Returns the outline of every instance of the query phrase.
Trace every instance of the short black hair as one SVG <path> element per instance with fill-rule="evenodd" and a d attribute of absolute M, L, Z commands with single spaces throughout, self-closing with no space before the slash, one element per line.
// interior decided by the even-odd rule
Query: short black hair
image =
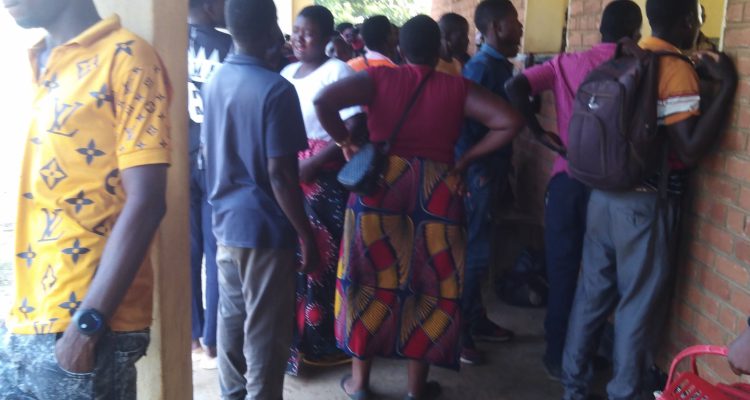
<path fill-rule="evenodd" d="M 440 54 L 441 38 L 441 33 L 438 24 L 431 17 L 424 15 L 417 15 L 406 22 L 400 30 L 400 47 L 406 58 L 412 63 L 426 65 L 436 61 Z"/>
<path fill-rule="evenodd" d="M 314 5 L 306 7 L 300 11 L 299 16 L 306 18 L 314 22 L 320 30 L 323 37 L 329 37 L 333 35 L 335 31 L 334 28 L 334 18 L 331 12 L 326 7 L 318 5 Z"/>
<path fill-rule="evenodd" d="M 348 29 L 354 29 L 354 25 L 351 23 L 347 22 L 343 22 L 343 23 L 338 24 L 335 29 L 335 30 L 341 34 L 343 34 L 344 31 Z"/>
<path fill-rule="evenodd" d="M 456 31 L 465 27 L 468 28 L 468 20 L 459 14 L 450 12 L 442 15 L 438 21 L 439 26 L 443 35 Z"/>
<path fill-rule="evenodd" d="M 642 12 L 639 6 L 631 0 L 615 0 L 606 6 L 603 12 L 600 27 L 600 31 L 603 41 L 608 42 L 615 42 L 625 37 L 629 37 L 641 27 L 643 22 Z"/>
<path fill-rule="evenodd" d="M 697 4 L 698 0 L 647 0 L 646 7 L 646 14 L 654 31 L 664 31 L 670 29 L 683 18 L 697 12 Z"/>
<path fill-rule="evenodd" d="M 377 15 L 366 19 L 362 25 L 361 34 L 366 46 L 371 49 L 381 49 L 385 47 L 392 32 L 392 26 L 388 18 L 382 15 Z"/>
<path fill-rule="evenodd" d="M 277 13 L 275 4 L 273 0 L 226 0 L 225 13 L 228 28 L 235 41 L 243 45 L 247 45 L 255 43 L 265 35 L 271 33 L 277 25 Z"/>
<path fill-rule="evenodd" d="M 490 24 L 493 22 L 501 19 L 513 12 L 518 13 L 510 0 L 484 0 L 476 7 L 474 19 L 476 27 L 482 34 L 486 35 Z"/>

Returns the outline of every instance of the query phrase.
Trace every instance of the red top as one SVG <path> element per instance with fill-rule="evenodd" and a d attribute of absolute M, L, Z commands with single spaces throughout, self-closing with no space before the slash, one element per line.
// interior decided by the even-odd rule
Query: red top
<path fill-rule="evenodd" d="M 418 157 L 449 164 L 454 163 L 454 149 L 461 132 L 464 116 L 464 108 L 470 82 L 462 77 L 452 76 L 444 73 L 436 72 L 430 78 L 416 102 L 391 147 L 390 154 L 406 158 Z M 368 124 L 371 141 L 380 142 L 387 140 L 423 78 L 430 71 L 430 67 L 409 65 L 397 68 L 377 67 L 366 69 L 374 84 L 374 97 L 369 106 Z"/>

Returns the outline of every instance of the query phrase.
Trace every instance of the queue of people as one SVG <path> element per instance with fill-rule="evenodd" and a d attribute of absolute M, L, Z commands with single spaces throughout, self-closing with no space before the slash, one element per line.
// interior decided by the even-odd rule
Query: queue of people
<path fill-rule="evenodd" d="M 340 393 L 351 399 L 371 399 L 370 374 L 376 357 L 406 360 L 405 399 L 432 399 L 441 396 L 441 383 L 428 379 L 431 365 L 458 370 L 461 364 L 483 364 L 477 340 L 510 341 L 515 334 L 488 318 L 480 290 L 491 266 L 493 235 L 491 214 L 509 183 L 513 141 L 527 125 L 532 135 L 560 153 L 551 172 L 545 211 L 545 245 L 550 288 L 543 363 L 550 377 L 562 381 L 565 400 L 588 399 L 595 346 L 609 317 L 614 316 L 614 375 L 606 390 L 609 399 L 644 399 L 644 370 L 652 364 L 674 270 L 674 247 L 688 171 L 710 148 L 731 111 L 738 78 L 732 61 L 723 53 L 701 52 L 682 57 L 696 45 L 702 17 L 699 0 L 647 0 L 646 11 L 654 35 L 641 39 L 642 11 L 632 0 L 614 0 L 604 9 L 600 25 L 601 43 L 584 52 L 562 54 L 517 74 L 511 61 L 518 54 L 524 29 L 510 0 L 485 0 L 477 5 L 473 22 L 483 40 L 474 57 L 468 55 L 469 21 L 449 12 L 437 21 L 419 14 L 398 28 L 383 16 L 368 16 L 360 27 L 335 23 L 325 6 L 307 6 L 297 16 L 288 42 L 280 32 L 274 0 L 190 0 L 189 27 L 190 202 L 193 353 L 207 369 L 218 368 L 222 399 L 281 399 L 285 373 L 296 376 L 305 365 L 328 366 L 351 362 L 351 372 L 340 379 Z M 6 326 L 0 326 L 0 398 L 71 399 L 136 398 L 136 363 L 148 346 L 153 282 L 146 253 L 165 210 L 166 170 L 170 160 L 168 113 L 171 91 L 164 66 L 149 44 L 121 27 L 117 17 L 102 20 L 91 0 L 18 0 L 6 7 L 22 28 L 43 27 L 49 35 L 32 50 L 36 99 L 23 168 L 16 242 L 16 299 Z M 617 54 L 618 43 L 638 43 L 642 49 L 665 53 L 656 72 L 655 124 L 665 146 L 658 166 L 627 190 L 612 191 L 584 181 L 575 159 L 565 158 L 566 148 L 583 137 L 576 123 L 577 90 Z M 336 176 L 345 164 L 355 160 L 368 143 L 379 143 L 383 171 L 374 190 L 349 193 Z M 547 132 L 538 121 L 531 98 L 547 90 L 555 96 L 558 133 Z M 731 346 L 730 365 L 739 373 L 750 373 L 750 329 Z M 700 90 L 700 79 L 716 82 L 711 98 Z M 589 112 L 599 108 L 596 99 L 588 99 Z"/>

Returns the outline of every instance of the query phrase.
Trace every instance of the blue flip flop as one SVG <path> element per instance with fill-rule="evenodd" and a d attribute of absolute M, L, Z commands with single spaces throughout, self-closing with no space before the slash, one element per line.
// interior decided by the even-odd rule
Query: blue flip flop
<path fill-rule="evenodd" d="M 370 400 L 369 391 L 366 389 L 361 389 L 352 394 L 348 393 L 345 387 L 345 382 L 351 378 L 352 378 L 352 374 L 347 374 L 341 378 L 340 382 L 340 386 L 345 395 L 350 399 L 355 400 Z"/>

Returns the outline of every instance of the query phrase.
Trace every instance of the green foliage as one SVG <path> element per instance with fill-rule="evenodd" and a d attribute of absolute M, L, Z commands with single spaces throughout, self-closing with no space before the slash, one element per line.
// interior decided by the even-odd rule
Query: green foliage
<path fill-rule="evenodd" d="M 324 6 L 332 12 L 335 18 L 337 23 L 343 22 L 360 23 L 367 17 L 377 15 L 384 15 L 390 19 L 392 23 L 400 26 L 413 16 L 420 14 L 429 14 L 431 1 L 427 0 L 315 0 L 315 4 Z"/>

